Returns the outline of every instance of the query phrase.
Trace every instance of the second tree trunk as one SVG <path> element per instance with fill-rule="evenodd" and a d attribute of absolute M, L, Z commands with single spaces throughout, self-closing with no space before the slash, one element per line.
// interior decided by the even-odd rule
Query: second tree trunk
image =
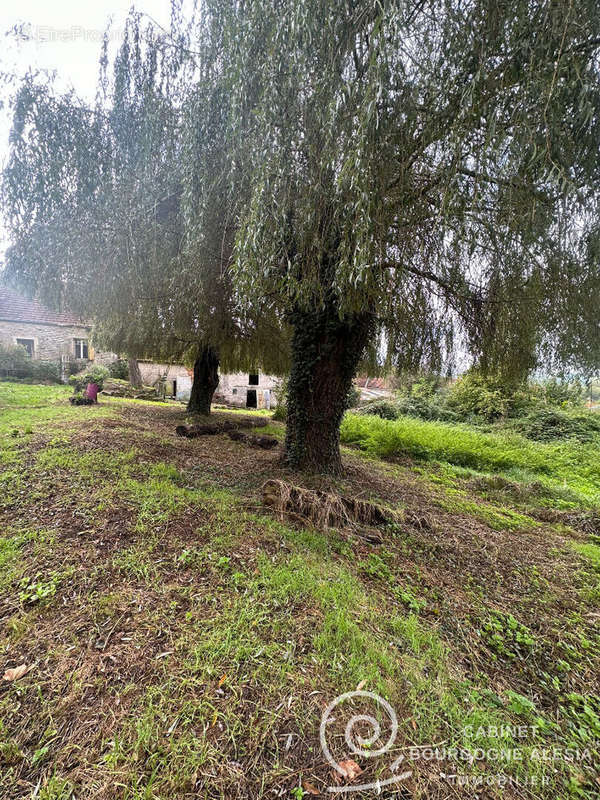
<path fill-rule="evenodd" d="M 138 362 L 136 358 L 128 357 L 128 366 L 129 382 L 134 388 L 141 389 L 143 385 L 142 380 L 141 374 Z"/>
<path fill-rule="evenodd" d="M 193 381 L 190 396 L 186 410 L 190 413 L 209 416 L 213 395 L 219 383 L 219 377 L 218 373 L 219 361 L 217 351 L 210 346 L 205 346 L 200 353 L 194 364 L 193 375 Z"/>

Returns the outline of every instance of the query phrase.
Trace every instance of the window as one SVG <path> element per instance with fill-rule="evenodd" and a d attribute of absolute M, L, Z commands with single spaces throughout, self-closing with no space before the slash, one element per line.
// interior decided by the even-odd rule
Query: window
<path fill-rule="evenodd" d="M 35 347 L 33 339 L 17 338 L 16 341 L 17 345 L 19 345 L 25 348 L 29 357 L 33 359 Z"/>
<path fill-rule="evenodd" d="M 88 360 L 88 343 L 87 339 L 74 339 L 75 358 Z"/>
<path fill-rule="evenodd" d="M 258 385 L 259 383 L 259 375 L 257 374 L 249 374 L 249 385 Z"/>

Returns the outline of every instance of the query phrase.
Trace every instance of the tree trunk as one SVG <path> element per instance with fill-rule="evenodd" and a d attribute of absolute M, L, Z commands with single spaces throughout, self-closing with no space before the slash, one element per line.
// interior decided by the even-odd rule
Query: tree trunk
<path fill-rule="evenodd" d="M 193 383 L 186 411 L 190 413 L 208 416 L 210 412 L 211 404 L 214 393 L 219 383 L 219 377 L 218 373 L 219 361 L 218 355 L 215 349 L 207 344 L 202 350 L 194 365 Z"/>
<path fill-rule="evenodd" d="M 340 320 L 335 308 L 328 306 L 325 310 L 314 312 L 296 312 L 293 317 L 292 359 L 288 390 L 285 459 L 292 468 L 318 472 L 340 473 L 342 468 L 339 444 L 339 429 L 356 369 L 372 331 L 372 318 L 371 314 L 349 315 Z"/>
<path fill-rule="evenodd" d="M 142 380 L 141 374 L 138 363 L 137 359 L 133 358 L 128 358 L 128 363 L 129 381 L 131 385 L 135 388 L 141 389 L 143 385 Z"/>

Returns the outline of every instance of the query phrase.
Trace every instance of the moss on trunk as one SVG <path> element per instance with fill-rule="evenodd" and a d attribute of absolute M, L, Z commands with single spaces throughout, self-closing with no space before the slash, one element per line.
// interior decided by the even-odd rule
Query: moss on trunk
<path fill-rule="evenodd" d="M 288 464 L 295 469 L 319 472 L 340 473 L 342 468 L 339 444 L 339 430 L 354 376 L 372 329 L 372 316 L 367 314 L 349 315 L 341 319 L 332 305 L 322 310 L 311 312 L 296 312 L 293 317 L 292 362 L 289 380 L 285 458 Z"/>

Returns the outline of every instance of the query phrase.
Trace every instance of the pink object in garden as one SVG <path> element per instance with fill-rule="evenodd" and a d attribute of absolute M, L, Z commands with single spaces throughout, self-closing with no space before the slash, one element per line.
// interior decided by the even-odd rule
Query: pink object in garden
<path fill-rule="evenodd" d="M 94 383 L 88 383 L 85 392 L 85 396 L 90 399 L 95 403 L 97 403 L 97 397 L 99 389 L 98 385 Z"/>

